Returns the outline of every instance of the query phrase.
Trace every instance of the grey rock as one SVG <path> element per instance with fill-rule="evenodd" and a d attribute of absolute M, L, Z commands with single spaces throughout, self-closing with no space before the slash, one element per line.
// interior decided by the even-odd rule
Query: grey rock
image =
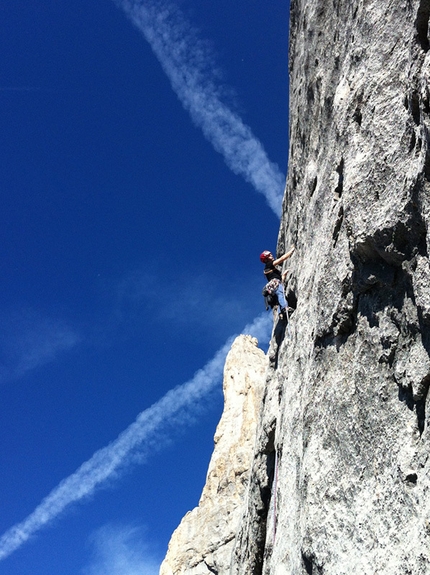
<path fill-rule="evenodd" d="M 291 287 L 297 296 L 297 310 L 291 320 L 292 337 L 281 351 L 275 381 L 282 381 L 282 394 L 274 441 L 278 456 L 277 485 L 271 487 L 271 502 L 276 497 L 276 510 L 267 510 L 266 542 L 260 572 L 275 574 L 430 574 L 430 475 L 428 417 L 430 373 L 429 276 L 428 239 L 429 211 L 429 42 L 427 36 L 430 2 L 359 1 L 354 3 L 293 0 L 290 54 L 291 90 L 289 171 L 279 241 L 279 251 L 294 241 L 298 249 L 291 261 Z M 236 560 L 236 572 L 246 573 Z"/>

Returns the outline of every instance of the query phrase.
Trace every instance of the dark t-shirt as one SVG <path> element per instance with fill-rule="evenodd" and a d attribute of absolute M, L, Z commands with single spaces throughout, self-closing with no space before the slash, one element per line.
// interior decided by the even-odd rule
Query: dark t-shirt
<path fill-rule="evenodd" d="M 269 281 L 273 279 L 277 279 L 282 280 L 282 275 L 281 270 L 274 266 L 272 262 L 267 262 L 264 269 L 264 274 L 268 282 Z"/>

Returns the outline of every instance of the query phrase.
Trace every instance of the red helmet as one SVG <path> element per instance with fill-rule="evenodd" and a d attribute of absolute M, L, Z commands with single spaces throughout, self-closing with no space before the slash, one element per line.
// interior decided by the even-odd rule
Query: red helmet
<path fill-rule="evenodd" d="M 270 251 L 265 250 L 265 251 L 262 252 L 260 256 L 260 261 L 263 263 L 267 263 L 269 256 L 271 256 L 272 255 Z"/>

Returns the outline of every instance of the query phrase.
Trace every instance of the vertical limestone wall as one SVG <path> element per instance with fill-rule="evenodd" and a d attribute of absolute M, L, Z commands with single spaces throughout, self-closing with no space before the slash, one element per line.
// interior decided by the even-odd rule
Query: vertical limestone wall
<path fill-rule="evenodd" d="M 289 170 L 279 242 L 280 253 L 294 241 L 298 250 L 288 265 L 292 269 L 290 288 L 297 298 L 297 309 L 291 320 L 291 335 L 281 346 L 277 368 L 272 372 L 271 393 L 281 398 L 278 411 L 264 406 L 263 421 L 275 417 L 274 448 L 278 458 L 276 490 L 272 484 L 272 498 L 264 548 L 258 567 L 247 560 L 246 544 L 237 547 L 233 573 L 387 575 L 430 574 L 430 437 L 428 426 L 430 371 L 430 279 L 428 234 L 430 195 L 429 117 L 430 111 L 429 87 L 430 60 L 428 30 L 430 7 L 429 0 L 292 0 L 290 46 L 290 143 Z M 268 450 L 262 433 L 259 451 Z M 252 515 L 252 500 L 247 512 Z"/>

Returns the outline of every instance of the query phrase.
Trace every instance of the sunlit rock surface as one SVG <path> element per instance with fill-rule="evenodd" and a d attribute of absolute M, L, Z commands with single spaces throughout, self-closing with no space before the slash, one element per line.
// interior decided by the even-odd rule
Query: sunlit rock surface
<path fill-rule="evenodd" d="M 223 413 L 215 434 L 215 447 L 210 463 L 205 486 L 198 507 L 187 514 L 171 538 L 167 555 L 161 567 L 160 575 L 180 574 L 199 575 L 228 572 L 235 535 L 238 529 L 244 496 L 248 483 L 255 438 L 256 423 L 262 400 L 267 360 L 262 350 L 257 347 L 257 340 L 248 336 L 239 336 L 234 342 L 226 360 L 223 385 L 225 406 Z"/>
<path fill-rule="evenodd" d="M 430 44 L 428 34 L 430 0 L 291 0 L 290 65 L 290 138 L 289 169 L 277 253 L 281 254 L 294 243 L 298 250 L 288 262 L 290 300 L 298 303 L 276 357 L 271 361 L 256 434 L 250 482 L 243 501 L 242 517 L 232 541 L 232 555 L 210 571 L 219 575 L 425 575 L 430 573 L 430 434 L 429 430 L 430 340 L 430 275 L 429 256 L 430 178 L 429 127 L 430 103 Z M 184 570 L 173 573 L 205 573 Z"/>

